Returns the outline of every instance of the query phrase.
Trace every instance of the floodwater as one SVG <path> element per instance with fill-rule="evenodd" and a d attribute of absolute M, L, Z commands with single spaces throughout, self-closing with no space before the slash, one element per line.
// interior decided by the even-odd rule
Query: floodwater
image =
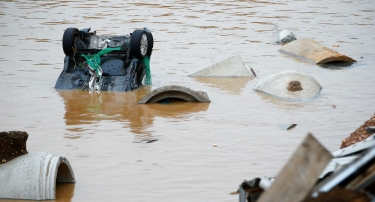
<path fill-rule="evenodd" d="M 264 176 L 276 176 L 303 138 L 310 132 L 330 151 L 338 150 L 342 140 L 375 113 L 375 0 L 290 1 L 211 0 L 205 1 L 144 1 L 93 1 L 89 0 L 31 1 L 5 0 L 0 2 L 0 131 L 19 130 L 29 132 L 27 147 L 29 152 L 45 151 L 66 157 L 72 165 L 77 182 L 73 185 L 57 184 L 57 201 L 238 201 L 238 196 L 228 194 L 236 190 L 242 181 Z M 151 63 L 153 85 L 132 92 L 118 93 L 91 93 L 79 91 L 55 91 L 54 85 L 63 67 L 64 55 L 61 43 L 63 32 L 67 27 L 85 28 L 90 27 L 100 35 L 115 35 L 131 33 L 134 29 L 146 27 L 152 30 L 155 42 Z M 311 38 L 359 61 L 350 67 L 338 68 L 326 68 L 296 60 L 280 54 L 278 50 L 281 46 L 272 44 L 272 23 L 287 28 L 299 38 Z M 320 96 L 308 102 L 289 102 L 256 92 L 252 89 L 260 79 L 277 72 L 290 69 L 304 72 L 314 77 L 323 87 Z M 211 100 L 210 104 L 188 103 L 137 105 L 137 101 L 152 89 L 171 84 L 207 92 Z M 257 77 L 253 79 L 195 79 L 187 76 L 234 54 L 239 54 L 245 63 L 256 71 Z M 293 130 L 286 130 L 290 124 L 298 124 Z"/>

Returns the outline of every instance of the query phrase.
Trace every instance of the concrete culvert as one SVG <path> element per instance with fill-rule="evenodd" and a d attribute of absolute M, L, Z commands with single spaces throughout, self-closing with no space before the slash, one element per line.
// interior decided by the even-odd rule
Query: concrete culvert
<path fill-rule="evenodd" d="M 280 52 L 312 63 L 317 64 L 323 64 L 335 62 L 345 62 L 347 63 L 356 62 L 355 60 L 345 55 L 338 53 L 338 52 L 324 46 L 320 43 L 316 41 L 309 39 L 298 39 L 287 44 L 280 49 Z"/>
<path fill-rule="evenodd" d="M 48 152 L 37 152 L 23 155 L 14 159 L 11 161 L 0 165 L 0 198 L 7 199 L 43 200 L 54 199 L 56 198 L 56 183 L 75 183 L 75 179 L 73 171 L 69 162 L 66 158 L 47 153 Z"/>
<path fill-rule="evenodd" d="M 152 91 L 143 97 L 137 104 L 155 103 L 168 99 L 172 99 L 185 101 L 190 102 L 210 102 L 210 101 L 206 92 L 192 90 L 186 87 L 175 85 L 169 85 L 171 86 L 167 86 L 161 87 Z"/>
<path fill-rule="evenodd" d="M 274 96 L 280 98 L 295 100 L 301 100 L 313 98 L 319 94 L 322 88 L 320 84 L 312 77 L 304 73 L 299 72 L 292 70 L 286 70 L 288 71 L 283 71 L 279 73 L 271 75 L 259 81 L 259 82 L 253 89 L 257 91 L 261 91 Z"/>

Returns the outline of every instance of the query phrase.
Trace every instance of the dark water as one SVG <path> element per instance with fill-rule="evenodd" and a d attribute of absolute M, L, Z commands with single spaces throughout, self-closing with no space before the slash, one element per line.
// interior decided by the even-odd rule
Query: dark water
<path fill-rule="evenodd" d="M 224 1 L 220 0 L 202 1 L 97 1 L 63 0 L 59 1 L 0 1 L 0 131 L 20 130 L 29 132 L 28 152 L 46 151 L 64 156 L 70 161 L 77 181 L 75 185 L 57 185 L 57 201 L 237 201 L 237 196 L 228 195 L 245 179 L 266 176 L 275 176 L 307 133 L 312 132 L 326 148 L 332 151 L 339 149 L 342 140 L 375 113 L 375 50 L 375 2 L 370 0 L 365 1 Z M 115 35 L 131 33 L 134 29 L 146 27 L 153 31 L 155 43 L 151 63 L 153 85 L 132 92 L 120 93 L 92 93 L 77 91 L 58 92 L 53 88 L 63 66 L 64 55 L 61 44 L 63 32 L 68 27 L 86 28 L 90 27 L 100 35 Z M 278 52 L 280 46 L 272 44 L 272 27 L 271 22 L 291 30 L 298 38 L 311 38 L 358 61 L 350 67 L 336 68 L 326 68 L 302 62 L 282 55 Z M 304 72 L 314 77 L 323 87 L 319 97 L 309 102 L 286 102 L 251 90 L 261 78 L 280 71 L 290 69 Z M 212 102 L 208 104 L 188 103 L 137 105 L 137 101 L 152 89 L 171 84 L 180 85 L 207 92 Z M 186 76 L 238 53 L 247 65 L 255 70 L 257 77 L 253 79 L 197 79 Z M 293 130 L 285 130 L 292 124 L 298 124 Z M 150 140 L 158 140 L 151 143 L 145 143 Z M 336 43 L 340 47 L 330 47 Z"/>

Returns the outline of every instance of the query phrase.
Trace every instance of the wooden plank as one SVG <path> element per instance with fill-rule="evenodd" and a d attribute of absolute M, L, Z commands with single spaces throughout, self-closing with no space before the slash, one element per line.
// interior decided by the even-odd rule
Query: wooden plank
<path fill-rule="evenodd" d="M 269 188 L 262 194 L 257 202 L 271 202 L 275 201 L 282 202 L 299 202 L 306 198 L 315 184 L 319 176 L 331 159 L 332 157 L 329 151 L 322 146 L 310 133 L 304 140 L 278 175 L 276 179 Z"/>

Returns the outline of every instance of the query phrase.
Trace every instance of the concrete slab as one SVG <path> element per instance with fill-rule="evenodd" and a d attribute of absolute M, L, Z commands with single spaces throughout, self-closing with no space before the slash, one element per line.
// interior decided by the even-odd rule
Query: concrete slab
<path fill-rule="evenodd" d="M 183 100 L 189 102 L 210 102 L 210 101 L 206 92 L 192 90 L 186 87 L 175 85 L 169 85 L 171 86 L 167 86 L 161 87 L 152 91 L 144 96 L 137 104 L 156 103 L 165 99 L 176 99 Z"/>
<path fill-rule="evenodd" d="M 326 47 L 320 43 L 316 41 L 309 39 L 298 39 L 291 42 L 282 47 L 279 51 L 284 54 L 286 54 L 297 58 L 306 61 L 317 64 L 323 64 L 333 62 L 356 62 L 355 60 L 345 55 L 338 53 L 338 52 Z"/>
<path fill-rule="evenodd" d="M 254 76 L 250 70 L 244 63 L 239 55 L 235 55 L 233 56 L 228 58 L 222 61 L 208 67 L 193 74 L 189 75 L 191 77 L 254 77 Z"/>
<path fill-rule="evenodd" d="M 318 95 L 322 88 L 320 84 L 312 77 L 304 73 L 298 72 L 294 70 L 287 70 L 266 77 L 259 81 L 257 85 L 253 89 L 257 91 L 261 91 L 268 94 L 272 95 L 278 98 L 293 100 L 304 100 L 312 98 Z"/>
<path fill-rule="evenodd" d="M 29 153 L 18 157 L 7 163 L 0 165 L 0 198 L 7 199 L 43 200 L 54 199 L 56 198 L 56 182 L 75 182 L 74 174 L 69 162 L 66 158 L 45 152 L 36 152 L 34 153 Z"/>

